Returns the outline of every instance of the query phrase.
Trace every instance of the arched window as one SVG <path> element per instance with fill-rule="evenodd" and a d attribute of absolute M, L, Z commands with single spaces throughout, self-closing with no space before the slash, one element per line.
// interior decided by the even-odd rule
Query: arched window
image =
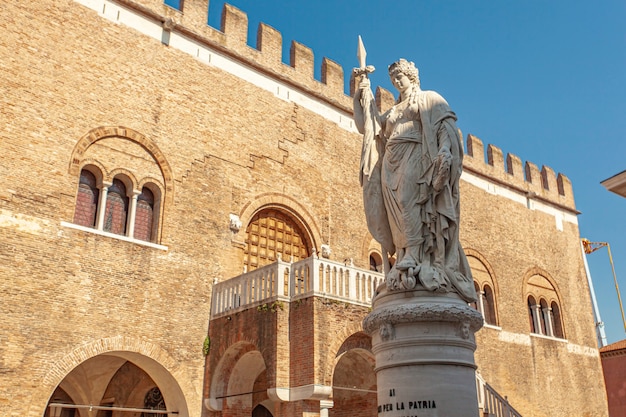
<path fill-rule="evenodd" d="M 564 338 L 564 334 L 563 329 L 560 310 L 558 305 L 554 300 L 551 304 L 551 321 L 553 325 L 554 332 L 554 336 L 560 338 Z"/>
<path fill-rule="evenodd" d="M 104 219 L 103 230 L 112 233 L 124 235 L 126 232 L 128 213 L 128 207 L 129 199 L 126 192 L 126 187 L 122 181 L 116 178 L 108 189 L 108 191 Z"/>
<path fill-rule="evenodd" d="M 371 252 L 369 258 L 370 270 L 373 271 L 379 272 L 383 272 L 383 263 L 381 255 L 375 252 Z"/>
<path fill-rule="evenodd" d="M 496 324 L 495 301 L 493 291 L 489 285 L 485 284 L 483 288 L 482 294 L 483 302 L 483 316 L 486 323 L 494 325 Z"/>
<path fill-rule="evenodd" d="M 97 187 L 97 180 L 95 175 L 87 169 L 83 169 L 80 174 L 79 186 L 76 199 L 76 203 L 74 217 L 74 223 L 82 226 L 91 227 L 95 227 L 96 223 L 96 218 L 98 206 L 99 190 Z"/>
<path fill-rule="evenodd" d="M 147 187 L 143 187 L 141 193 L 137 198 L 137 202 L 135 216 L 134 235 L 133 237 L 140 240 L 148 241 L 152 241 L 154 225 L 155 198 L 153 192 Z"/>
<path fill-rule="evenodd" d="M 530 327 L 532 333 L 538 333 L 539 325 L 537 315 L 537 304 L 533 296 L 529 296 L 527 302 Z"/>
<path fill-rule="evenodd" d="M 154 410 L 160 410 L 158 411 L 166 410 L 166 405 L 161 392 L 158 387 L 154 387 L 148 391 L 144 399 L 144 408 Z M 163 414 L 158 413 L 142 412 L 140 417 L 161 417 Z"/>
<path fill-rule="evenodd" d="M 244 271 L 250 271 L 276 261 L 278 255 L 285 261 L 296 261 L 310 257 L 311 242 L 302 225 L 288 214 L 278 209 L 270 208 L 260 211 L 253 216 L 246 229 L 244 256 Z"/>
<path fill-rule="evenodd" d="M 483 258 L 477 252 L 473 251 L 474 255 L 468 254 L 467 258 L 474 280 L 474 285 L 477 295 L 477 303 L 472 303 L 472 306 L 478 310 L 482 315 L 485 323 L 490 325 L 497 326 L 498 324 L 496 298 L 494 289 L 495 287 L 493 273 L 490 267 L 482 260 L 478 258 Z M 472 253 L 472 251 L 467 252 Z"/>
<path fill-rule="evenodd" d="M 173 202 L 173 173 L 164 155 L 153 140 L 130 128 L 118 126 L 96 127 L 78 141 L 71 156 L 70 171 L 79 185 L 72 225 L 77 229 L 90 232 L 86 228 L 92 228 L 94 233 L 110 237 L 112 233 L 126 241 L 134 241 L 144 246 L 154 247 L 160 240 L 161 218 L 165 211 L 167 202 Z M 128 155 L 132 155 L 131 160 L 145 161 L 139 165 L 130 162 Z"/>
<path fill-rule="evenodd" d="M 146 182 L 140 193 L 133 190 L 136 180 L 122 174 L 115 177 L 111 183 L 103 182 L 100 170 L 91 164 L 88 168 L 82 169 L 79 182 L 73 224 L 125 236 L 138 240 L 150 242 L 156 242 L 158 238 L 158 230 L 161 206 L 162 187 L 154 182 Z"/>
<path fill-rule="evenodd" d="M 527 280 L 525 289 L 528 296 L 529 315 L 531 313 L 531 333 L 560 338 L 565 338 L 558 294 L 551 280 L 542 275 L 534 274 Z"/>

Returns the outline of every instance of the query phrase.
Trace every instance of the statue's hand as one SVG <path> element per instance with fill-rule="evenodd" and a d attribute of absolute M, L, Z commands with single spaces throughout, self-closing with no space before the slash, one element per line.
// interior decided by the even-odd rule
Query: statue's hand
<path fill-rule="evenodd" d="M 443 187 L 445 183 L 449 180 L 450 176 L 450 171 L 452 160 L 452 154 L 446 149 L 444 149 L 439 152 L 435 164 L 435 170 L 433 182 L 433 187 L 436 191 L 440 191 Z"/>
<path fill-rule="evenodd" d="M 358 89 L 356 92 L 354 97 L 360 101 L 362 108 L 368 106 L 373 97 L 370 86 L 370 81 L 368 77 L 362 76 L 358 85 Z"/>
<path fill-rule="evenodd" d="M 363 90 L 367 90 L 370 89 L 371 84 L 369 78 L 364 76 L 365 77 L 361 77 L 361 79 L 359 83 L 358 88 L 363 91 Z"/>

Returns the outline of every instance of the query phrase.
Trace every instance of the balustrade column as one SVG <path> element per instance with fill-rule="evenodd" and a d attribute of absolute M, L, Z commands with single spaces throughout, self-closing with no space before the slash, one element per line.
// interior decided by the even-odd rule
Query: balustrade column
<path fill-rule="evenodd" d="M 316 293 L 320 292 L 322 287 L 321 282 L 324 278 L 324 267 L 322 263 L 316 260 L 318 259 L 313 257 L 311 265 L 311 270 L 312 290 Z M 320 264 L 322 267 L 320 274 Z"/>
<path fill-rule="evenodd" d="M 354 270 L 350 269 L 347 271 L 348 277 L 348 295 L 349 299 L 353 300 L 357 300 L 356 275 L 357 275 Z"/>

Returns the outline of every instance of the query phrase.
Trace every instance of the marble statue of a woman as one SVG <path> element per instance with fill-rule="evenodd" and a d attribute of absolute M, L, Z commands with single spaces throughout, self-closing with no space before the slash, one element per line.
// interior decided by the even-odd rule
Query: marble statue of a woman
<path fill-rule="evenodd" d="M 354 95 L 354 113 L 356 125 L 364 137 L 360 176 L 363 187 L 366 216 L 370 232 L 388 254 L 398 253 L 394 266 L 386 265 L 386 282 L 390 290 L 412 290 L 421 287 L 429 291 L 458 293 L 466 302 L 476 301 L 476 295 L 470 269 L 459 241 L 459 180 L 461 175 L 463 153 L 461 139 L 455 123 L 456 117 L 444 99 L 437 92 L 421 90 L 418 70 L 412 62 L 401 59 L 389 66 L 389 75 L 394 86 L 399 92 L 398 100 L 392 108 L 381 115 L 374 103 L 369 80 L 364 70 L 356 74 L 361 77 Z"/>

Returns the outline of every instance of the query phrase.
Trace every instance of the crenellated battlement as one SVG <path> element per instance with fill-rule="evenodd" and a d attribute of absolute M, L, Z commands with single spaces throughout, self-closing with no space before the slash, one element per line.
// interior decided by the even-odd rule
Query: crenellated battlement
<path fill-rule="evenodd" d="M 344 71 L 341 65 L 325 57 L 321 61 L 321 81 L 314 79 L 314 53 L 310 47 L 295 41 L 291 41 L 289 65 L 282 62 L 282 36 L 279 31 L 262 22 L 258 25 L 256 49 L 247 44 L 248 18 L 246 13 L 227 3 L 223 6 L 219 31 L 208 25 L 208 0 L 185 0 L 183 10 L 177 10 L 164 4 L 163 0 L 103 0 L 140 14 L 163 28 L 162 43 L 169 44 L 171 34 L 175 33 L 227 56 L 250 68 L 332 106 L 342 113 L 348 115 L 352 114 L 352 99 L 355 87 L 354 77 L 350 78 L 350 97 L 344 91 Z M 471 133 L 467 138 L 466 155 L 463 168 L 470 173 L 518 192 L 530 200 L 537 200 L 576 213 L 571 181 L 561 173 L 557 174 L 547 165 L 540 169 L 532 162 L 523 163 L 517 155 L 507 154 L 505 159 L 501 149 L 491 144 L 487 145 L 486 160 L 483 142 Z M 376 103 L 381 111 L 387 110 L 396 102 L 393 93 L 378 86 L 375 95 Z"/>
<path fill-rule="evenodd" d="M 344 74 L 342 66 L 324 56 L 321 65 L 321 81 L 314 79 L 314 55 L 312 49 L 296 41 L 291 41 L 289 64 L 283 64 L 282 49 L 283 42 L 281 33 L 265 23 L 260 23 L 257 30 L 257 40 L 256 49 L 247 45 L 248 21 L 246 13 L 227 3 L 223 6 L 219 31 L 208 25 L 208 0 L 187 0 L 180 11 L 165 5 L 162 0 L 109 0 L 112 2 L 140 13 L 147 18 L 160 23 L 163 27 L 164 32 L 175 32 L 227 55 L 257 70 L 270 75 L 344 111 L 351 113 L 352 109 L 351 99 L 344 91 Z"/>
<path fill-rule="evenodd" d="M 484 145 L 481 139 L 468 133 L 467 138 L 466 155 L 464 159 L 464 169 L 472 173 L 524 194 L 531 200 L 537 200 L 556 205 L 569 211 L 576 212 L 572 185 L 568 177 L 560 173 L 557 175 L 553 169 L 544 165 L 540 169 L 537 165 L 529 161 L 524 162 L 517 156 L 508 152 L 505 159 L 502 150 L 495 145 L 489 144 L 486 151 L 486 160 Z"/>

